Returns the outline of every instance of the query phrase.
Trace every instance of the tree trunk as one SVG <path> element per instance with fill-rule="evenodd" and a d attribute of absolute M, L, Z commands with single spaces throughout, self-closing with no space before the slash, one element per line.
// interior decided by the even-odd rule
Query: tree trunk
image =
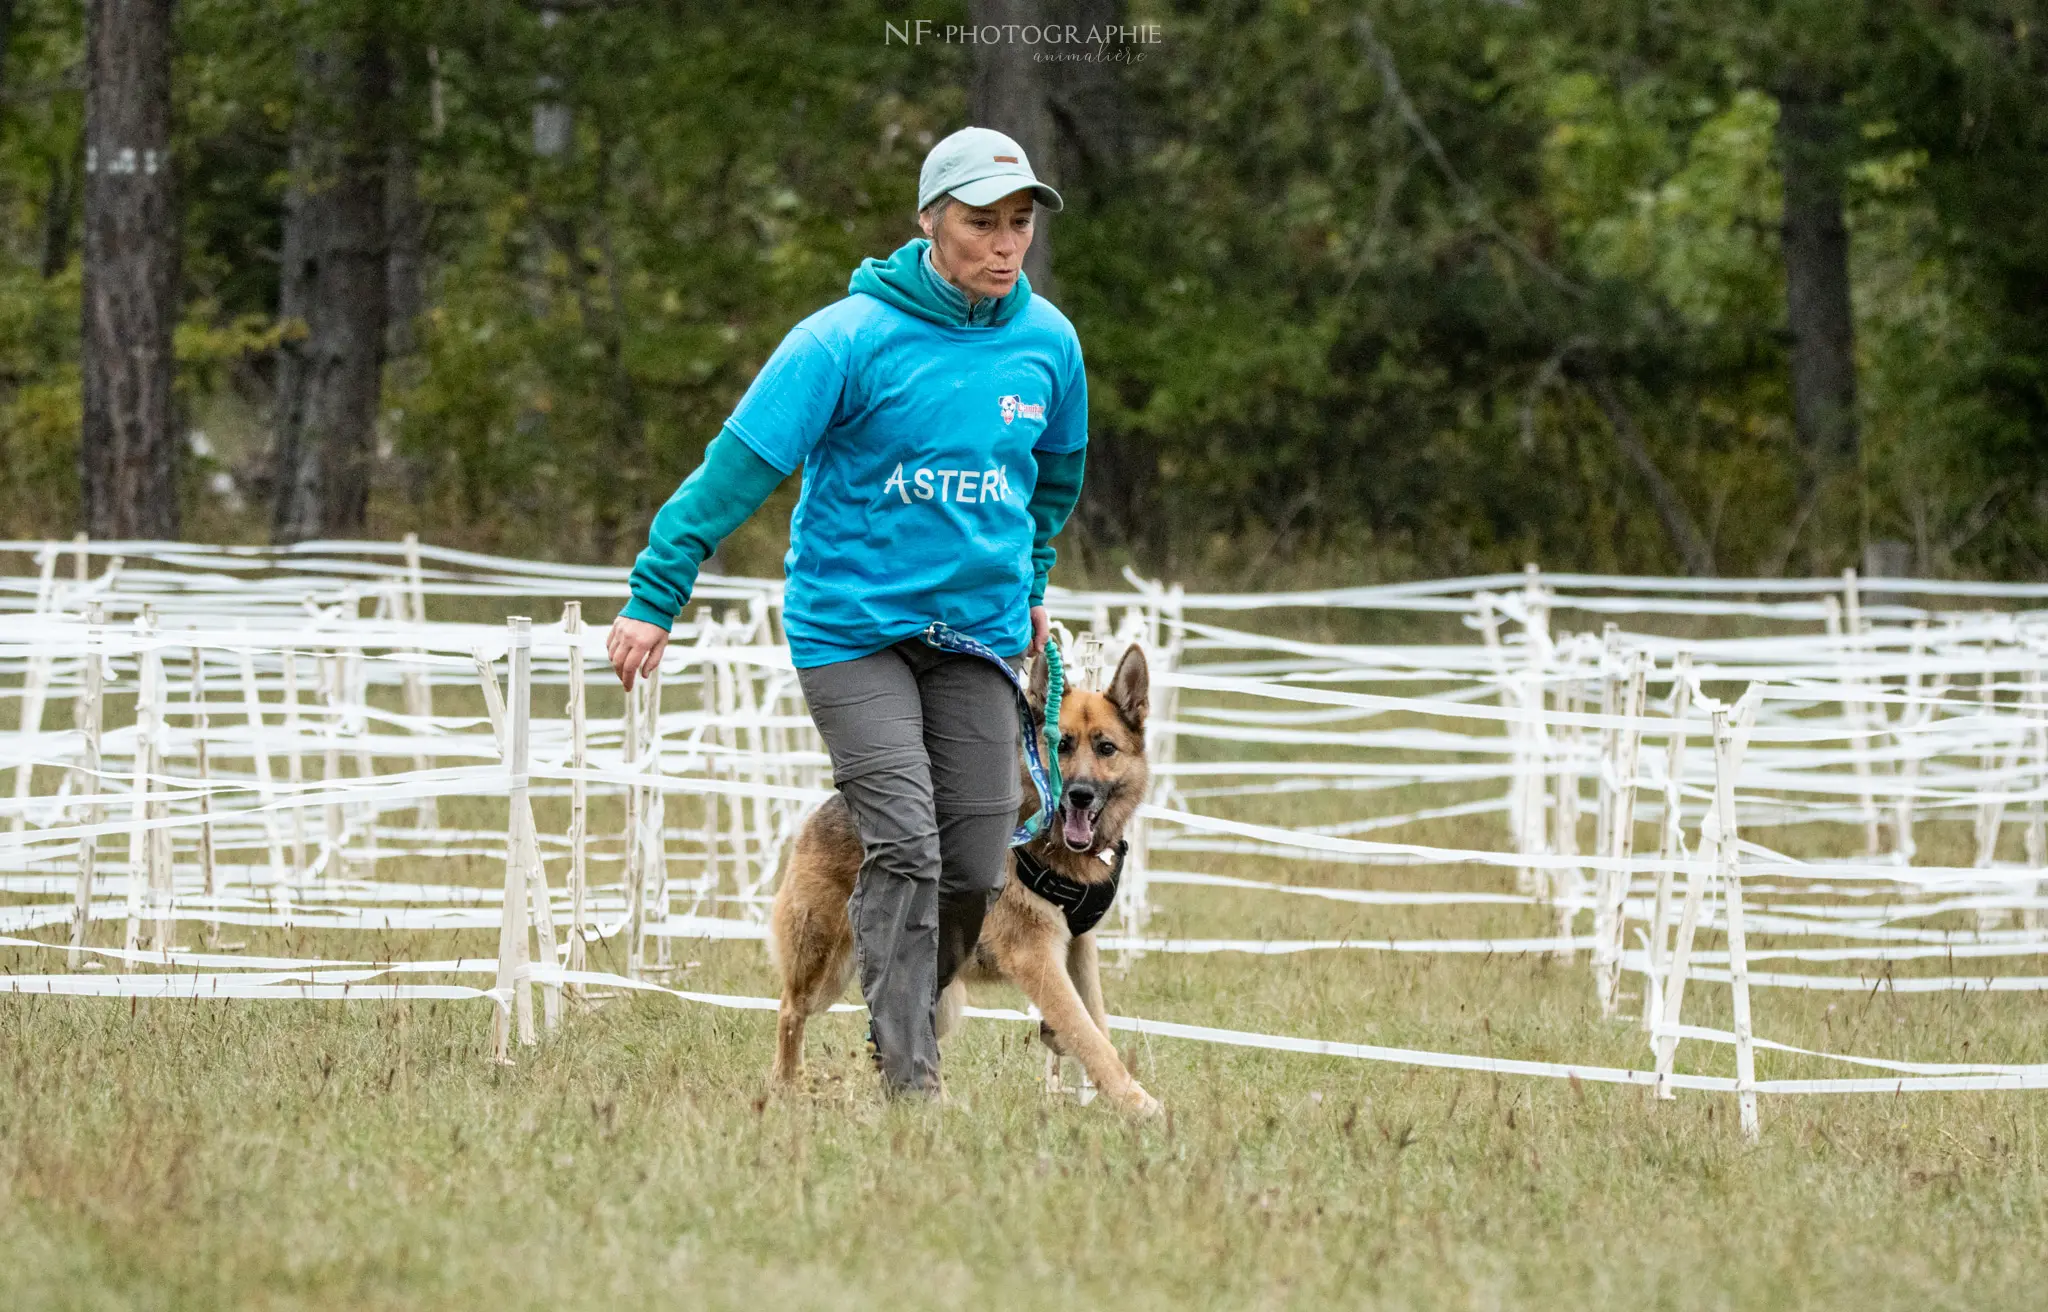
<path fill-rule="evenodd" d="M 11 37 L 15 0 L 0 0 L 0 100 L 4 100 L 6 65 L 8 49 Z"/>
<path fill-rule="evenodd" d="M 1071 57 L 1114 52 L 1110 49 L 1063 45 L 1048 49 L 1058 60 L 1044 66 L 1049 86 L 1048 100 L 1055 129 L 1055 154 L 1051 162 L 1065 197 L 1084 198 L 1091 207 L 1100 205 L 1129 185 L 1128 171 L 1133 152 L 1134 124 L 1128 92 L 1129 65 Z M 1080 33 L 1123 26 L 1127 16 L 1126 0 L 1051 0 L 1056 22 Z"/>
<path fill-rule="evenodd" d="M 1041 48 L 1017 39 L 975 43 L 975 73 L 969 100 L 971 124 L 1004 132 L 1019 143 L 1037 176 L 1058 187 L 1059 183 L 1047 171 L 1054 161 L 1054 134 L 1045 67 L 1032 58 Z M 991 27 L 1042 27 L 1053 19 L 1044 0 L 969 0 L 970 23 L 979 31 Z M 1036 294 L 1053 295 L 1051 263 L 1052 214 L 1040 207 L 1036 215 L 1036 234 L 1022 266 Z"/>
<path fill-rule="evenodd" d="M 428 211 L 419 189 L 419 163 L 415 127 L 422 95 L 417 79 L 419 68 L 410 62 L 401 65 L 394 61 L 392 93 L 395 108 L 404 106 L 388 132 L 385 185 L 387 361 L 409 357 L 417 348 L 417 318 L 425 311 L 428 270 L 427 241 Z M 424 99 L 432 100 L 431 79 Z"/>
<path fill-rule="evenodd" d="M 385 126 L 391 95 L 391 70 L 381 34 L 362 30 L 305 48 L 300 57 L 302 101 L 295 116 L 280 275 L 280 317 L 304 329 L 280 350 L 275 422 L 276 541 L 361 534 L 366 528 L 388 311 Z"/>
<path fill-rule="evenodd" d="M 52 156 L 48 162 L 49 185 L 46 194 L 43 216 L 41 275 L 46 281 L 63 272 L 68 263 L 72 228 L 72 208 L 76 195 L 77 179 L 69 161 L 60 156 Z"/>
<path fill-rule="evenodd" d="M 1791 348 L 1790 369 L 1796 434 L 1803 454 L 1802 501 L 1812 496 L 1829 468 L 1854 459 L 1858 445 L 1853 329 L 1848 262 L 1848 235 L 1844 219 L 1842 196 L 1847 141 L 1840 94 L 1796 73 L 1780 85 L 1777 142 L 1784 192 L 1781 238 Z"/>
<path fill-rule="evenodd" d="M 81 468 L 85 529 L 99 538 L 171 538 L 177 533 L 176 447 L 172 406 L 180 242 L 169 146 L 171 115 L 171 0 L 89 0 L 86 16 L 86 73 Z"/>

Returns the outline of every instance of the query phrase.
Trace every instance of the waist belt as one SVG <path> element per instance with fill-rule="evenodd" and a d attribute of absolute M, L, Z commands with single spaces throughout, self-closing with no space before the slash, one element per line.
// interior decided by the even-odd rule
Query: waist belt
<path fill-rule="evenodd" d="M 1115 845 L 1110 877 L 1101 882 L 1083 883 L 1056 872 L 1021 848 L 1013 852 L 1017 877 L 1024 886 L 1062 911 L 1071 934 L 1078 937 L 1094 929 L 1111 909 L 1117 893 L 1128 845 L 1128 841 L 1120 841 Z"/>

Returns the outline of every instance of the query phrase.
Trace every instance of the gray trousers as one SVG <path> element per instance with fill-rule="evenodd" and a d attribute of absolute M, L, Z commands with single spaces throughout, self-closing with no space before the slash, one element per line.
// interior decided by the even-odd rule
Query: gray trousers
<path fill-rule="evenodd" d="M 862 658 L 798 671 L 802 690 L 833 763 L 836 786 L 848 805 L 865 854 L 848 909 L 854 934 L 856 969 L 870 1014 L 869 1036 L 878 1068 L 890 1092 L 934 1092 L 938 1087 L 937 998 L 974 948 L 984 916 L 1000 888 L 1020 801 L 1020 734 L 1013 688 L 1001 671 L 976 656 L 938 651 L 914 637 Z"/>

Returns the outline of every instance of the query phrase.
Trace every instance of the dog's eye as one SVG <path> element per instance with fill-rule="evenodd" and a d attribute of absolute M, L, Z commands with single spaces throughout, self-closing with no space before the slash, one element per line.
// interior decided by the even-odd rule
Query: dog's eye
<path fill-rule="evenodd" d="M 1098 756 L 1107 758 L 1115 755 L 1118 750 L 1114 742 L 1103 738 L 1095 743 L 1095 751 Z"/>
<path fill-rule="evenodd" d="M 1059 741 L 1058 750 L 1061 755 L 1069 754 L 1074 750 L 1075 744 L 1074 736 L 1070 734 L 1063 734 Z"/>

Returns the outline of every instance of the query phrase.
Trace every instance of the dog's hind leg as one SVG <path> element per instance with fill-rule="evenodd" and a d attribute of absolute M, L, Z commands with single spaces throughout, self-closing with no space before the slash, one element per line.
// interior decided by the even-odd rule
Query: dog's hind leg
<path fill-rule="evenodd" d="M 779 1083 L 791 1083 L 802 1075 L 804 1034 L 809 1013 L 808 998 L 815 986 L 812 964 L 808 959 L 803 932 L 808 915 L 803 909 L 786 908 L 778 897 L 771 928 L 772 957 L 784 977 L 778 1013 L 777 1046 L 772 1069 L 772 1078 Z"/>
<path fill-rule="evenodd" d="M 808 1018 L 829 1008 L 843 992 L 852 967 L 853 940 L 845 906 L 860 864 L 861 850 L 843 799 L 834 797 L 813 813 L 800 831 L 774 900 L 770 922 L 770 955 L 783 979 L 773 1072 L 776 1081 L 792 1082 L 802 1074 L 804 1033 Z"/>
<path fill-rule="evenodd" d="M 965 1003 L 965 983 L 958 975 L 941 991 L 938 1001 L 935 1029 L 937 1038 L 943 1040 L 958 1028 Z"/>
<path fill-rule="evenodd" d="M 785 994 L 778 1011 L 777 1048 L 771 1075 L 776 1082 L 784 1084 L 793 1083 L 801 1077 L 803 1068 L 803 1043 L 807 1017 L 805 1012 Z"/>
<path fill-rule="evenodd" d="M 783 965 L 784 983 L 778 1012 L 777 1047 L 772 1076 L 782 1082 L 794 1081 L 802 1075 L 804 1034 L 808 1018 L 829 1009 L 844 991 L 851 967 L 851 936 L 842 911 L 836 918 L 813 907 L 791 914 L 793 943 L 781 935 L 783 917 L 777 916 L 778 956 Z M 836 926 L 815 922 L 838 920 Z"/>
<path fill-rule="evenodd" d="M 772 1075 L 778 1082 L 791 1082 L 802 1076 L 803 1042 L 807 1019 L 828 1009 L 843 992 L 851 969 L 852 946 L 851 933 L 842 906 L 787 906 L 778 898 L 772 925 L 776 958 L 783 975 L 783 987 L 778 1011 L 777 1046 Z"/>

